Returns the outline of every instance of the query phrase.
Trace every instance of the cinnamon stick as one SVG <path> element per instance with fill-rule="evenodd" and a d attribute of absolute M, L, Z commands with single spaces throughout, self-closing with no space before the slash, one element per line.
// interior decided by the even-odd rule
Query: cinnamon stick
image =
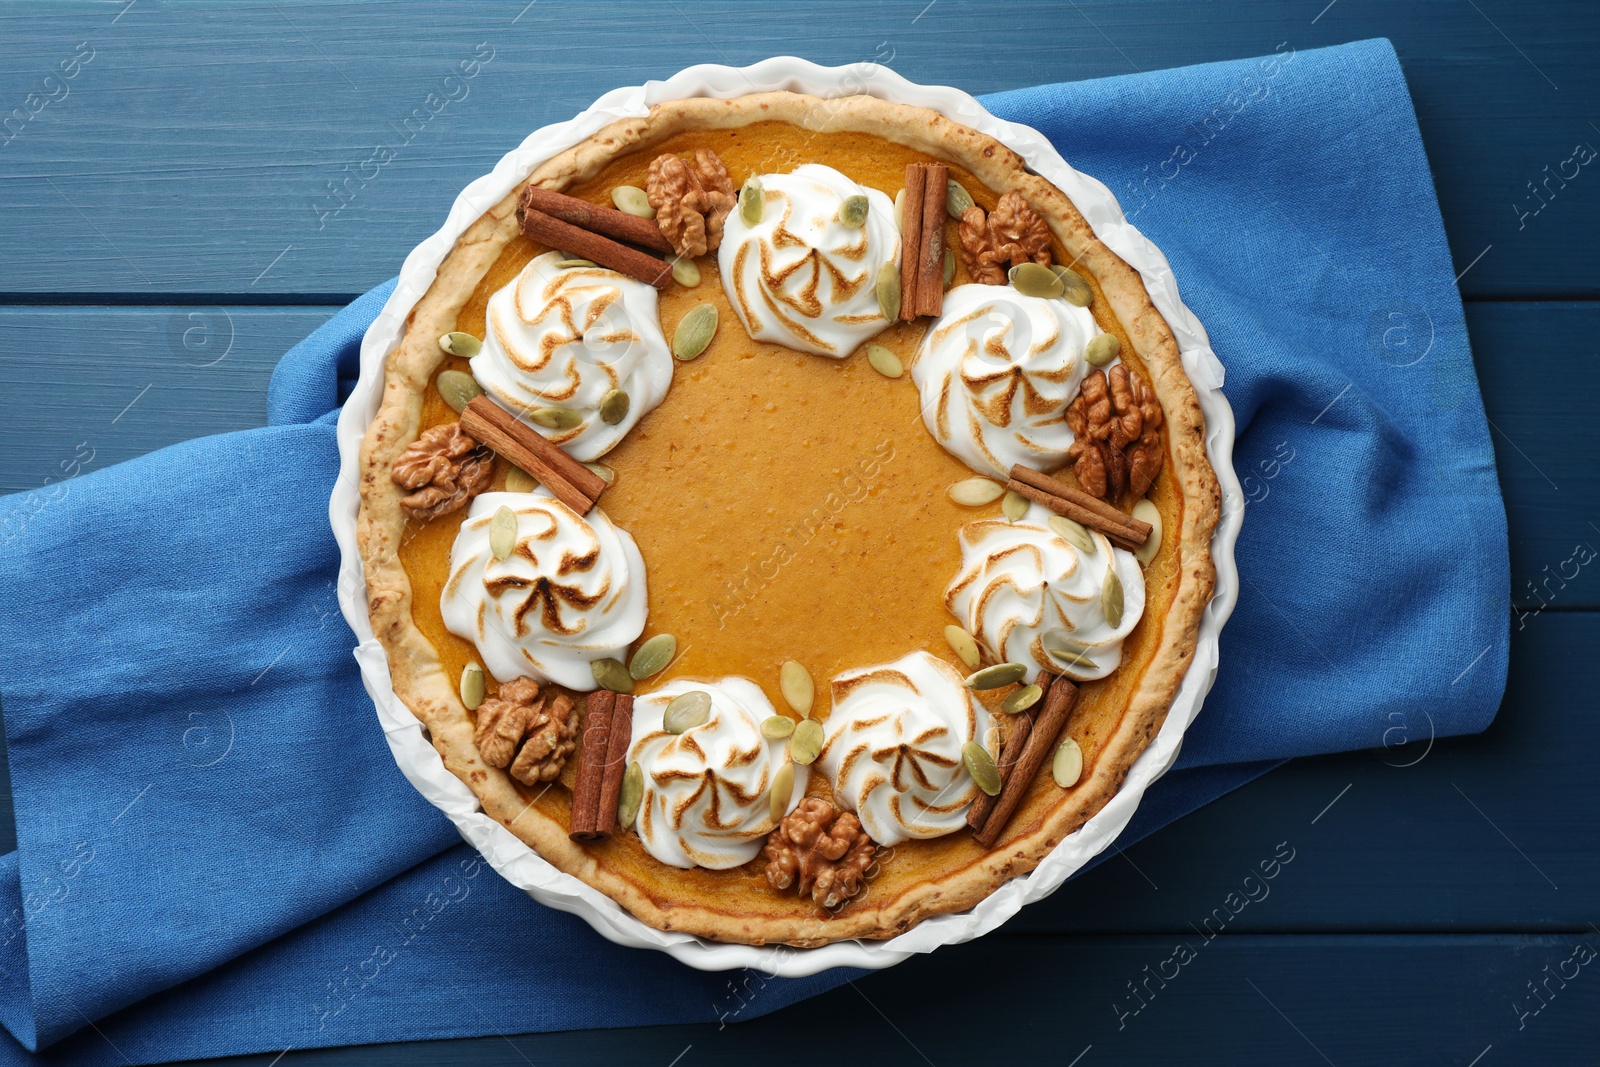
<path fill-rule="evenodd" d="M 937 316 L 942 312 L 944 239 L 948 191 L 948 168 L 941 164 L 924 165 L 923 209 L 919 235 L 917 276 L 915 290 L 903 293 L 902 302 L 909 300 L 914 304 L 916 314 Z M 908 186 L 907 211 L 911 203 Z"/>
<path fill-rule="evenodd" d="M 899 319 L 910 322 L 917 316 L 916 301 L 921 260 L 920 252 L 927 170 L 919 164 L 908 164 L 905 173 L 906 186 L 902 208 L 901 267 L 901 299 Z"/>
<path fill-rule="evenodd" d="M 632 695 L 614 693 L 609 728 L 608 747 L 599 790 L 597 832 L 603 838 L 616 831 L 621 784 L 627 764 L 627 756 L 631 743 L 634 699 Z"/>
<path fill-rule="evenodd" d="M 1101 516 L 1108 523 L 1119 524 L 1127 529 L 1129 537 L 1140 544 L 1147 540 L 1152 530 L 1151 526 L 1124 513 L 1113 505 L 1081 491 L 1054 477 L 1021 465 L 1015 465 L 1010 472 L 1010 478 L 1076 504 L 1082 508 Z"/>
<path fill-rule="evenodd" d="M 614 692 L 599 688 L 586 699 L 584 725 L 578 749 L 578 765 L 573 790 L 569 838 L 576 842 L 590 842 L 602 839 L 605 835 L 599 830 L 601 807 L 601 793 L 604 767 L 609 751 Z"/>
<path fill-rule="evenodd" d="M 1033 725 L 1033 710 L 1029 709 L 1013 717 L 997 765 L 1003 790 L 1004 784 L 1022 752 Z M 966 823 L 974 832 L 981 831 L 997 799 L 981 792 L 969 809 Z"/>
<path fill-rule="evenodd" d="M 540 211 L 529 209 L 521 213 L 521 228 L 524 235 L 546 246 L 559 249 L 618 271 L 658 289 L 665 289 L 671 279 L 671 265 L 663 260 L 599 234 L 591 232 Z"/>
<path fill-rule="evenodd" d="M 1058 497 L 1027 484 L 1014 480 L 1006 482 L 1006 488 L 1086 527 L 1101 532 L 1116 546 L 1133 552 L 1141 542 L 1133 539 L 1132 531 L 1128 527 L 1109 522 L 1097 513 L 1084 508 L 1070 500 Z"/>
<path fill-rule="evenodd" d="M 526 426 L 485 396 L 473 398 L 462 413 L 460 423 L 462 430 L 475 439 L 516 464 L 546 487 L 554 496 L 579 514 L 587 514 L 606 487 L 605 481 L 534 430 Z"/>
<path fill-rule="evenodd" d="M 537 186 L 525 187 L 517 206 L 519 224 L 528 209 L 540 212 L 583 229 L 622 241 L 668 253 L 673 252 L 673 247 L 654 221 Z"/>
<path fill-rule="evenodd" d="M 1058 739 L 1076 702 L 1079 689 L 1064 676 L 1056 676 L 1049 686 L 1041 710 L 1035 719 L 1021 752 L 981 829 L 973 833 L 977 843 L 987 849 L 993 847 L 1046 761 L 1050 759 Z"/>

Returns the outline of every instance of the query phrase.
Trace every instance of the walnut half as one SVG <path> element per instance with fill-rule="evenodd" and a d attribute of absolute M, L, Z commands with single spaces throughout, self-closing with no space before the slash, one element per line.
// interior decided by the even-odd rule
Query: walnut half
<path fill-rule="evenodd" d="M 540 686 L 532 678 L 518 678 L 501 685 L 496 695 L 486 699 L 477 710 L 475 741 L 485 762 L 497 768 L 508 768 L 511 776 L 526 785 L 555 781 L 576 746 L 578 719 L 576 705 L 565 693 L 540 698 Z"/>
<path fill-rule="evenodd" d="M 763 853 L 767 862 L 766 879 L 774 890 L 782 891 L 794 884 L 801 895 L 809 892 L 816 905 L 832 910 L 861 894 L 876 848 L 853 813 L 843 812 L 821 797 L 806 797 L 768 838 Z"/>
<path fill-rule="evenodd" d="M 390 477 L 395 484 L 409 491 L 399 503 L 413 519 L 424 522 L 455 511 L 468 503 L 487 486 L 492 477 L 494 465 L 492 453 L 463 431 L 458 422 L 432 427 L 413 442 L 395 463 Z"/>
<path fill-rule="evenodd" d="M 962 216 L 958 230 L 963 262 L 969 276 L 978 284 L 1005 285 L 1009 268 L 1028 262 L 1048 266 L 1051 261 L 1050 233 L 1046 224 L 1019 193 L 1009 192 L 1002 195 L 994 211 L 986 214 L 981 206 L 973 205 Z"/>
<path fill-rule="evenodd" d="M 1128 489 L 1136 496 L 1144 496 L 1160 471 L 1164 456 L 1160 435 L 1163 413 L 1152 389 L 1120 362 L 1106 371 L 1096 370 L 1083 379 L 1079 393 L 1066 410 L 1066 421 L 1076 437 L 1066 456 L 1074 465 L 1074 474 L 1083 492 L 1113 502 Z"/>
<path fill-rule="evenodd" d="M 702 148 L 696 150 L 693 167 L 676 154 L 665 153 L 653 160 L 648 171 L 646 189 L 650 204 L 656 211 L 656 220 L 662 233 L 671 243 L 679 256 L 697 257 L 719 248 L 726 217 L 736 202 L 736 194 L 726 168 L 714 151 Z"/>

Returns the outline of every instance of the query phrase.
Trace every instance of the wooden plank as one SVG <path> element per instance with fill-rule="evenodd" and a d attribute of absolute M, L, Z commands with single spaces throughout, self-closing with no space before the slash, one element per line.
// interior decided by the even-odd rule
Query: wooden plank
<path fill-rule="evenodd" d="M 0 392 L 13 400 L 12 417 L 0 430 L 0 493 L 35 487 L 92 452 L 91 470 L 186 438 L 263 424 L 265 383 L 278 356 L 332 314 L 332 308 L 190 307 L 137 308 L 0 307 L 0 325 L 18 356 L 0 364 Z M 1586 369 L 1592 357 L 1592 338 L 1600 334 L 1600 305 L 1576 303 L 1493 303 L 1469 305 L 1468 319 L 1509 508 L 1514 592 L 1524 612 L 1546 603 L 1557 609 L 1600 608 L 1600 567 L 1569 564 L 1578 545 L 1600 546 L 1588 504 L 1600 495 L 1600 426 L 1587 413 L 1600 409 L 1600 384 Z M 1525 358 L 1534 337 L 1542 358 Z"/>
<path fill-rule="evenodd" d="M 15 416 L 0 426 L 0 493 L 23 490 L 111 465 L 182 440 L 265 424 L 265 393 L 272 370 L 283 353 L 333 314 L 334 308 L 274 308 L 226 306 L 144 308 L 0 307 L 0 329 L 6 335 L 10 354 L 0 365 L 0 388 Z"/>
<path fill-rule="evenodd" d="M 1521 611 L 1589 608 L 1600 604 L 1600 519 L 1592 504 L 1600 497 L 1600 383 L 1594 371 L 1595 339 L 1600 333 L 1600 306 L 1584 303 L 1473 303 L 1466 306 L 1469 334 L 1497 457 L 1498 472 L 1507 507 L 1512 569 L 1512 596 Z"/>
<path fill-rule="evenodd" d="M 1485 1066 L 1590 1062 L 1600 989 L 1594 960 L 1600 937 L 1587 932 L 1560 936 L 1422 936 L 1400 937 L 1219 936 L 1208 943 L 1190 933 L 1185 963 L 1173 962 L 1182 938 L 992 935 L 848 984 L 766 1016 L 747 1018 L 775 998 L 775 988 L 761 973 L 730 971 L 724 997 L 711 1007 L 729 1018 L 722 1023 L 487 1037 L 413 1044 L 269 1053 L 226 1061 L 249 1067 L 316 1067 L 429 1064 L 439 1067 L 524 1067 L 528 1064 L 593 1066 L 646 1064 L 745 1067 L 753 1063 L 786 1063 L 817 1055 L 809 1046 L 846 1050 L 851 1061 L 874 1064 L 1048 1063 L 1056 1067 L 1094 1067 L 1105 1064 L 1243 1063 L 1367 1065 L 1417 1063 Z M 62 1051 L 114 1063 L 96 1036 L 85 1032 Z M 475 995 L 474 1005 L 492 1020 L 499 991 L 492 984 Z M 1541 1007 L 1527 986 L 1549 982 Z"/>
<path fill-rule="evenodd" d="M 1227 5 L 1016 2 L 1003 17 L 969 4 L 859 3 L 849 7 L 849 30 L 801 5 L 774 5 L 754 17 L 732 0 L 682 5 L 618 4 L 597 15 L 594 5 L 453 5 L 446 21 L 428 4 L 316 6 L 298 2 L 181 6 L 143 0 L 135 5 L 81 3 L 8 11 L 0 75 L 0 115 L 25 108 L 0 147 L 9 210 L 0 214 L 0 245 L 27 251 L 0 261 L 0 293 L 355 294 L 393 275 L 409 249 L 438 226 L 456 193 L 538 125 L 567 118 L 606 90 L 703 62 L 746 64 L 782 51 L 833 64 L 880 60 L 914 80 L 957 85 L 976 93 L 1268 53 L 1282 43 L 1300 50 L 1378 35 L 1396 42 L 1416 104 L 1457 264 L 1469 295 L 1600 294 L 1600 248 L 1588 237 L 1600 212 L 1600 181 L 1585 176 L 1549 186 L 1537 215 L 1528 182 L 1544 183 L 1581 142 L 1600 145 L 1584 107 L 1600 87 L 1590 47 L 1600 26 L 1600 8 L 1583 0 L 1547 3 L 1534 13 L 1499 0 L 1469 6 L 1336 4 L 1315 16 L 1271 0 L 1235 0 Z"/>

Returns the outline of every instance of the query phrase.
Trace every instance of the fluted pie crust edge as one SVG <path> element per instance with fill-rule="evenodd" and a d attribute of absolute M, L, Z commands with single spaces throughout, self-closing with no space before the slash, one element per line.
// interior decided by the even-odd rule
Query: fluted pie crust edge
<path fill-rule="evenodd" d="M 1194 656 L 1200 620 L 1215 585 L 1209 544 L 1220 513 L 1220 487 L 1205 453 L 1205 423 L 1171 331 L 1151 301 L 1136 271 L 1098 240 L 1067 196 L 1027 169 L 1023 159 L 992 138 L 930 110 L 863 97 L 830 100 L 779 91 L 726 100 L 700 98 L 662 103 L 641 118 L 621 120 L 538 166 L 527 181 L 560 191 L 593 177 L 621 154 L 646 150 L 679 133 L 777 120 L 810 129 L 873 135 L 963 167 L 997 194 L 1017 190 L 1046 221 L 1072 260 L 1094 275 L 1149 375 L 1167 420 L 1167 471 L 1183 497 L 1178 537 L 1179 583 L 1154 651 L 1115 731 L 1081 782 L 1024 835 L 1008 841 L 964 866 L 877 900 L 871 889 L 844 914 L 828 919 L 733 915 L 672 901 L 670 867 L 647 886 L 601 866 L 567 836 L 567 829 L 523 800 L 504 771 L 485 765 L 474 742 L 474 725 L 434 647 L 412 620 L 412 587 L 398 555 L 405 527 L 399 491 L 389 477 L 394 460 L 419 436 L 425 391 L 444 357 L 437 344 L 509 242 L 520 235 L 514 211 L 521 185 L 471 224 L 441 264 L 431 286 L 407 317 L 405 334 L 387 361 L 382 402 L 361 445 L 358 535 L 374 632 L 386 650 L 395 692 L 426 727 L 447 769 L 474 791 L 485 811 L 551 864 L 600 890 L 648 925 L 725 942 L 813 947 L 842 939 L 889 939 L 930 916 L 967 910 L 1011 878 L 1025 874 L 1108 802 L 1161 725 Z"/>

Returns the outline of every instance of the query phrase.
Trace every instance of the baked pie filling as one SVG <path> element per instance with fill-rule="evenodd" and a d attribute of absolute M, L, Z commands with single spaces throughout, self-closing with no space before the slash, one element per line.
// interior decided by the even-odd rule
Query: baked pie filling
<path fill-rule="evenodd" d="M 475 790 L 487 812 L 558 867 L 597 887 L 651 925 L 729 941 L 815 945 L 847 937 L 888 938 L 928 916 L 966 908 L 1037 861 L 1105 804 L 1159 725 L 1187 666 L 1212 579 L 1208 547 L 1219 504 L 1199 413 L 1171 336 L 1134 273 L 1095 239 L 1070 202 L 995 141 L 932 113 L 864 98 L 825 102 L 782 92 L 729 101 L 682 101 L 616 125 L 547 163 L 464 234 L 410 319 L 363 453 L 362 541 L 376 631 L 388 649 L 397 692 L 426 725 L 447 766 Z"/>

